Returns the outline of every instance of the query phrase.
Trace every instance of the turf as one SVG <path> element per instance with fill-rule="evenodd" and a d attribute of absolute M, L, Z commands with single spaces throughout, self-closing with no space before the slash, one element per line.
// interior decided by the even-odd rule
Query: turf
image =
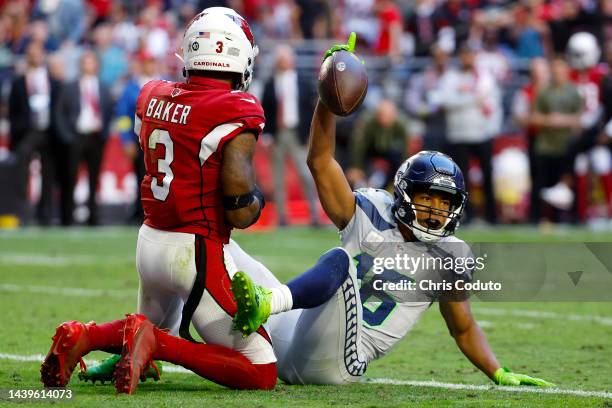
<path fill-rule="evenodd" d="M 134 265 L 137 230 L 132 228 L 102 228 L 98 229 L 28 229 L 0 233 L 0 391 L 0 406 L 14 406 L 6 397 L 6 389 L 40 388 L 39 363 L 16 361 L 5 356 L 46 354 L 56 325 L 66 320 L 103 321 L 112 320 L 135 310 L 138 280 Z M 250 407 L 331 406 L 387 407 L 404 406 L 442 407 L 449 406 L 529 406 L 570 407 L 583 406 L 612 407 L 611 399 L 553 394 L 511 393 L 499 390 L 454 390 L 407 385 L 359 384 L 347 386 L 288 386 L 280 383 L 273 392 L 238 392 L 225 389 L 194 375 L 165 372 L 160 382 L 142 384 L 133 396 L 116 396 L 112 386 L 79 383 L 75 375 L 70 385 L 75 398 L 58 404 L 82 407 L 91 406 L 123 407 L 128 406 L 246 406 Z M 561 388 L 612 392 L 612 379 L 609 373 L 612 356 L 612 303 L 560 303 L 479 303 L 474 305 L 474 315 L 483 327 L 500 361 L 514 370 L 556 382 Z M 410 334 L 386 358 L 373 362 L 368 368 L 367 377 L 487 385 L 492 384 L 464 358 L 449 335 L 435 305 Z M 331 229 L 286 229 L 273 232 L 235 234 L 235 238 L 245 250 L 267 265 L 281 280 L 286 281 L 310 265 L 325 250 L 339 243 L 337 234 Z M 554 241 L 589 241 L 612 242 L 612 234 L 593 234 L 585 230 L 568 228 L 544 234 L 534 229 L 517 227 L 463 231 L 460 237 L 473 241 L 549 242 Z M 506 315 L 520 310 L 546 312 L 551 314 L 516 317 Z M 94 353 L 87 358 L 102 359 L 105 353 Z M 86 296 L 72 288 L 90 289 Z M 580 319 L 580 316 L 598 316 L 604 319 Z M 49 287 L 57 292 L 64 291 L 63 295 L 49 293 Z M 38 402 L 39 407 L 50 402 Z M 569 315 L 579 318 L 563 319 Z"/>

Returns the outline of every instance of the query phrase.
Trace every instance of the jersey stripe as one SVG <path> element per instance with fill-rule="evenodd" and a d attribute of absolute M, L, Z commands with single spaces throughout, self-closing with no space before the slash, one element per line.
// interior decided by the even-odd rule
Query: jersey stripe
<path fill-rule="evenodd" d="M 236 130 L 242 126 L 242 123 L 228 123 L 217 126 L 202 139 L 199 155 L 201 165 L 203 165 L 208 159 L 216 150 L 220 143 L 223 138 L 229 135 Z"/>
<path fill-rule="evenodd" d="M 395 228 L 395 226 L 384 219 L 380 214 L 378 210 L 372 202 L 367 198 L 363 195 L 359 194 L 355 194 L 357 204 L 365 214 L 371 222 L 374 227 L 379 231 L 383 231 Z"/>
<path fill-rule="evenodd" d="M 357 296 L 358 286 L 353 277 L 349 275 L 341 288 L 342 293 L 345 305 L 345 328 L 344 361 L 345 367 L 348 373 L 353 376 L 362 376 L 365 372 L 367 367 L 367 363 L 362 357 L 362 353 L 358 352 L 363 348 L 356 343 L 360 340 L 357 332 L 361 329 L 358 314 Z"/>

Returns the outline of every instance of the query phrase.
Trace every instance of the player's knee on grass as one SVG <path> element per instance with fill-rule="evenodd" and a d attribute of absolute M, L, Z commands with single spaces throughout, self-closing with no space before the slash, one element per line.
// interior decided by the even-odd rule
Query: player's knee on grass
<path fill-rule="evenodd" d="M 314 266 L 287 284 L 291 292 L 293 299 L 293 309 L 306 309 L 316 307 L 328 301 L 336 292 L 349 276 L 350 258 L 348 254 L 343 248 L 338 247 L 330 250 L 322 255 Z"/>

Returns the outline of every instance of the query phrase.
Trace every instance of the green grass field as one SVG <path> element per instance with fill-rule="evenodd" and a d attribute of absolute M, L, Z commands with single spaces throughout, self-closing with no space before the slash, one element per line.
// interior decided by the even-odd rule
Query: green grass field
<path fill-rule="evenodd" d="M 464 358 L 453 342 L 436 307 L 432 308 L 410 334 L 385 358 L 374 362 L 368 367 L 367 378 L 371 380 L 390 379 L 404 384 L 365 383 L 346 386 L 288 386 L 280 383 L 273 392 L 242 392 L 227 390 L 192 374 L 166 371 L 160 382 L 143 383 L 133 396 L 116 396 L 112 385 L 80 384 L 75 375 L 70 385 L 74 393 L 73 401 L 60 401 L 53 405 L 122 407 L 209 406 L 273 407 L 308 406 L 405 407 L 490 406 L 612 407 L 612 400 L 603 393 L 576 395 L 562 390 L 612 392 L 612 303 L 560 303 L 476 303 L 473 309 L 500 361 L 516 371 L 542 377 L 558 384 L 559 389 L 548 393 L 511 392 L 494 386 Z M 7 397 L 6 389 L 40 388 L 38 355 L 47 353 L 56 325 L 71 319 L 102 322 L 122 317 L 126 313 L 135 311 L 138 282 L 134 262 L 137 228 L 102 228 L 98 229 L 29 229 L 0 233 L 0 380 L 0 406 L 15 406 Z M 336 232 L 330 229 L 288 229 L 275 232 L 235 234 L 235 238 L 245 250 L 266 264 L 282 281 L 286 281 L 311 265 L 323 251 L 339 243 Z M 512 241 L 521 242 L 560 241 L 593 241 L 612 242 L 612 234 L 595 235 L 584 230 L 566 229 L 554 234 L 542 235 L 530 228 L 505 228 L 486 230 L 464 230 L 459 237 L 473 241 Z M 474 388 L 456 389 L 432 381 L 479 386 Z M 103 359 L 105 353 L 92 353 L 87 359 Z M 418 386 L 415 381 L 428 382 Z"/>

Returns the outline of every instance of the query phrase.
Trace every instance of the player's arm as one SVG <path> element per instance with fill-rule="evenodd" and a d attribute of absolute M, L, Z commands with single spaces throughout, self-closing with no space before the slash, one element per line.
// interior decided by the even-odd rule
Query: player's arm
<path fill-rule="evenodd" d="M 254 133 L 246 132 L 235 137 L 224 145 L 223 149 L 222 170 L 222 184 L 226 222 L 234 228 L 246 228 L 256 222 L 264 205 L 263 197 L 257 188 L 252 161 L 255 149 L 256 139 Z"/>
<path fill-rule="evenodd" d="M 335 149 L 335 122 L 334 115 L 318 100 L 311 123 L 309 147 L 307 163 L 316 185 L 320 201 L 325 212 L 338 229 L 343 230 L 351 219 L 355 211 L 355 198 L 346 178 L 343 170 L 334 157 Z"/>
<path fill-rule="evenodd" d="M 336 140 L 336 127 L 334 115 L 324 105 L 319 98 L 317 102 L 311 123 L 307 163 L 315 182 L 321 204 L 327 215 L 340 230 L 344 229 L 355 213 L 355 198 L 343 170 L 334 157 Z M 355 38 L 353 33 L 347 45 L 335 45 L 326 54 L 326 58 L 330 56 L 336 51 L 343 49 L 350 51 L 354 51 Z"/>
<path fill-rule="evenodd" d="M 461 350 L 468 359 L 477 367 L 490 378 L 493 379 L 493 374 L 500 366 L 486 339 L 484 334 L 474 319 L 471 313 L 469 303 L 466 299 L 465 301 L 441 301 L 439 305 L 441 314 L 444 318 L 450 333 Z"/>
<path fill-rule="evenodd" d="M 507 369 L 500 366 L 483 332 L 472 316 L 468 299 L 461 301 L 440 301 L 440 312 L 444 318 L 451 335 L 462 352 L 470 361 L 497 384 L 502 385 L 525 385 L 548 386 L 555 386 L 554 384 L 541 379 L 511 372 Z"/>

